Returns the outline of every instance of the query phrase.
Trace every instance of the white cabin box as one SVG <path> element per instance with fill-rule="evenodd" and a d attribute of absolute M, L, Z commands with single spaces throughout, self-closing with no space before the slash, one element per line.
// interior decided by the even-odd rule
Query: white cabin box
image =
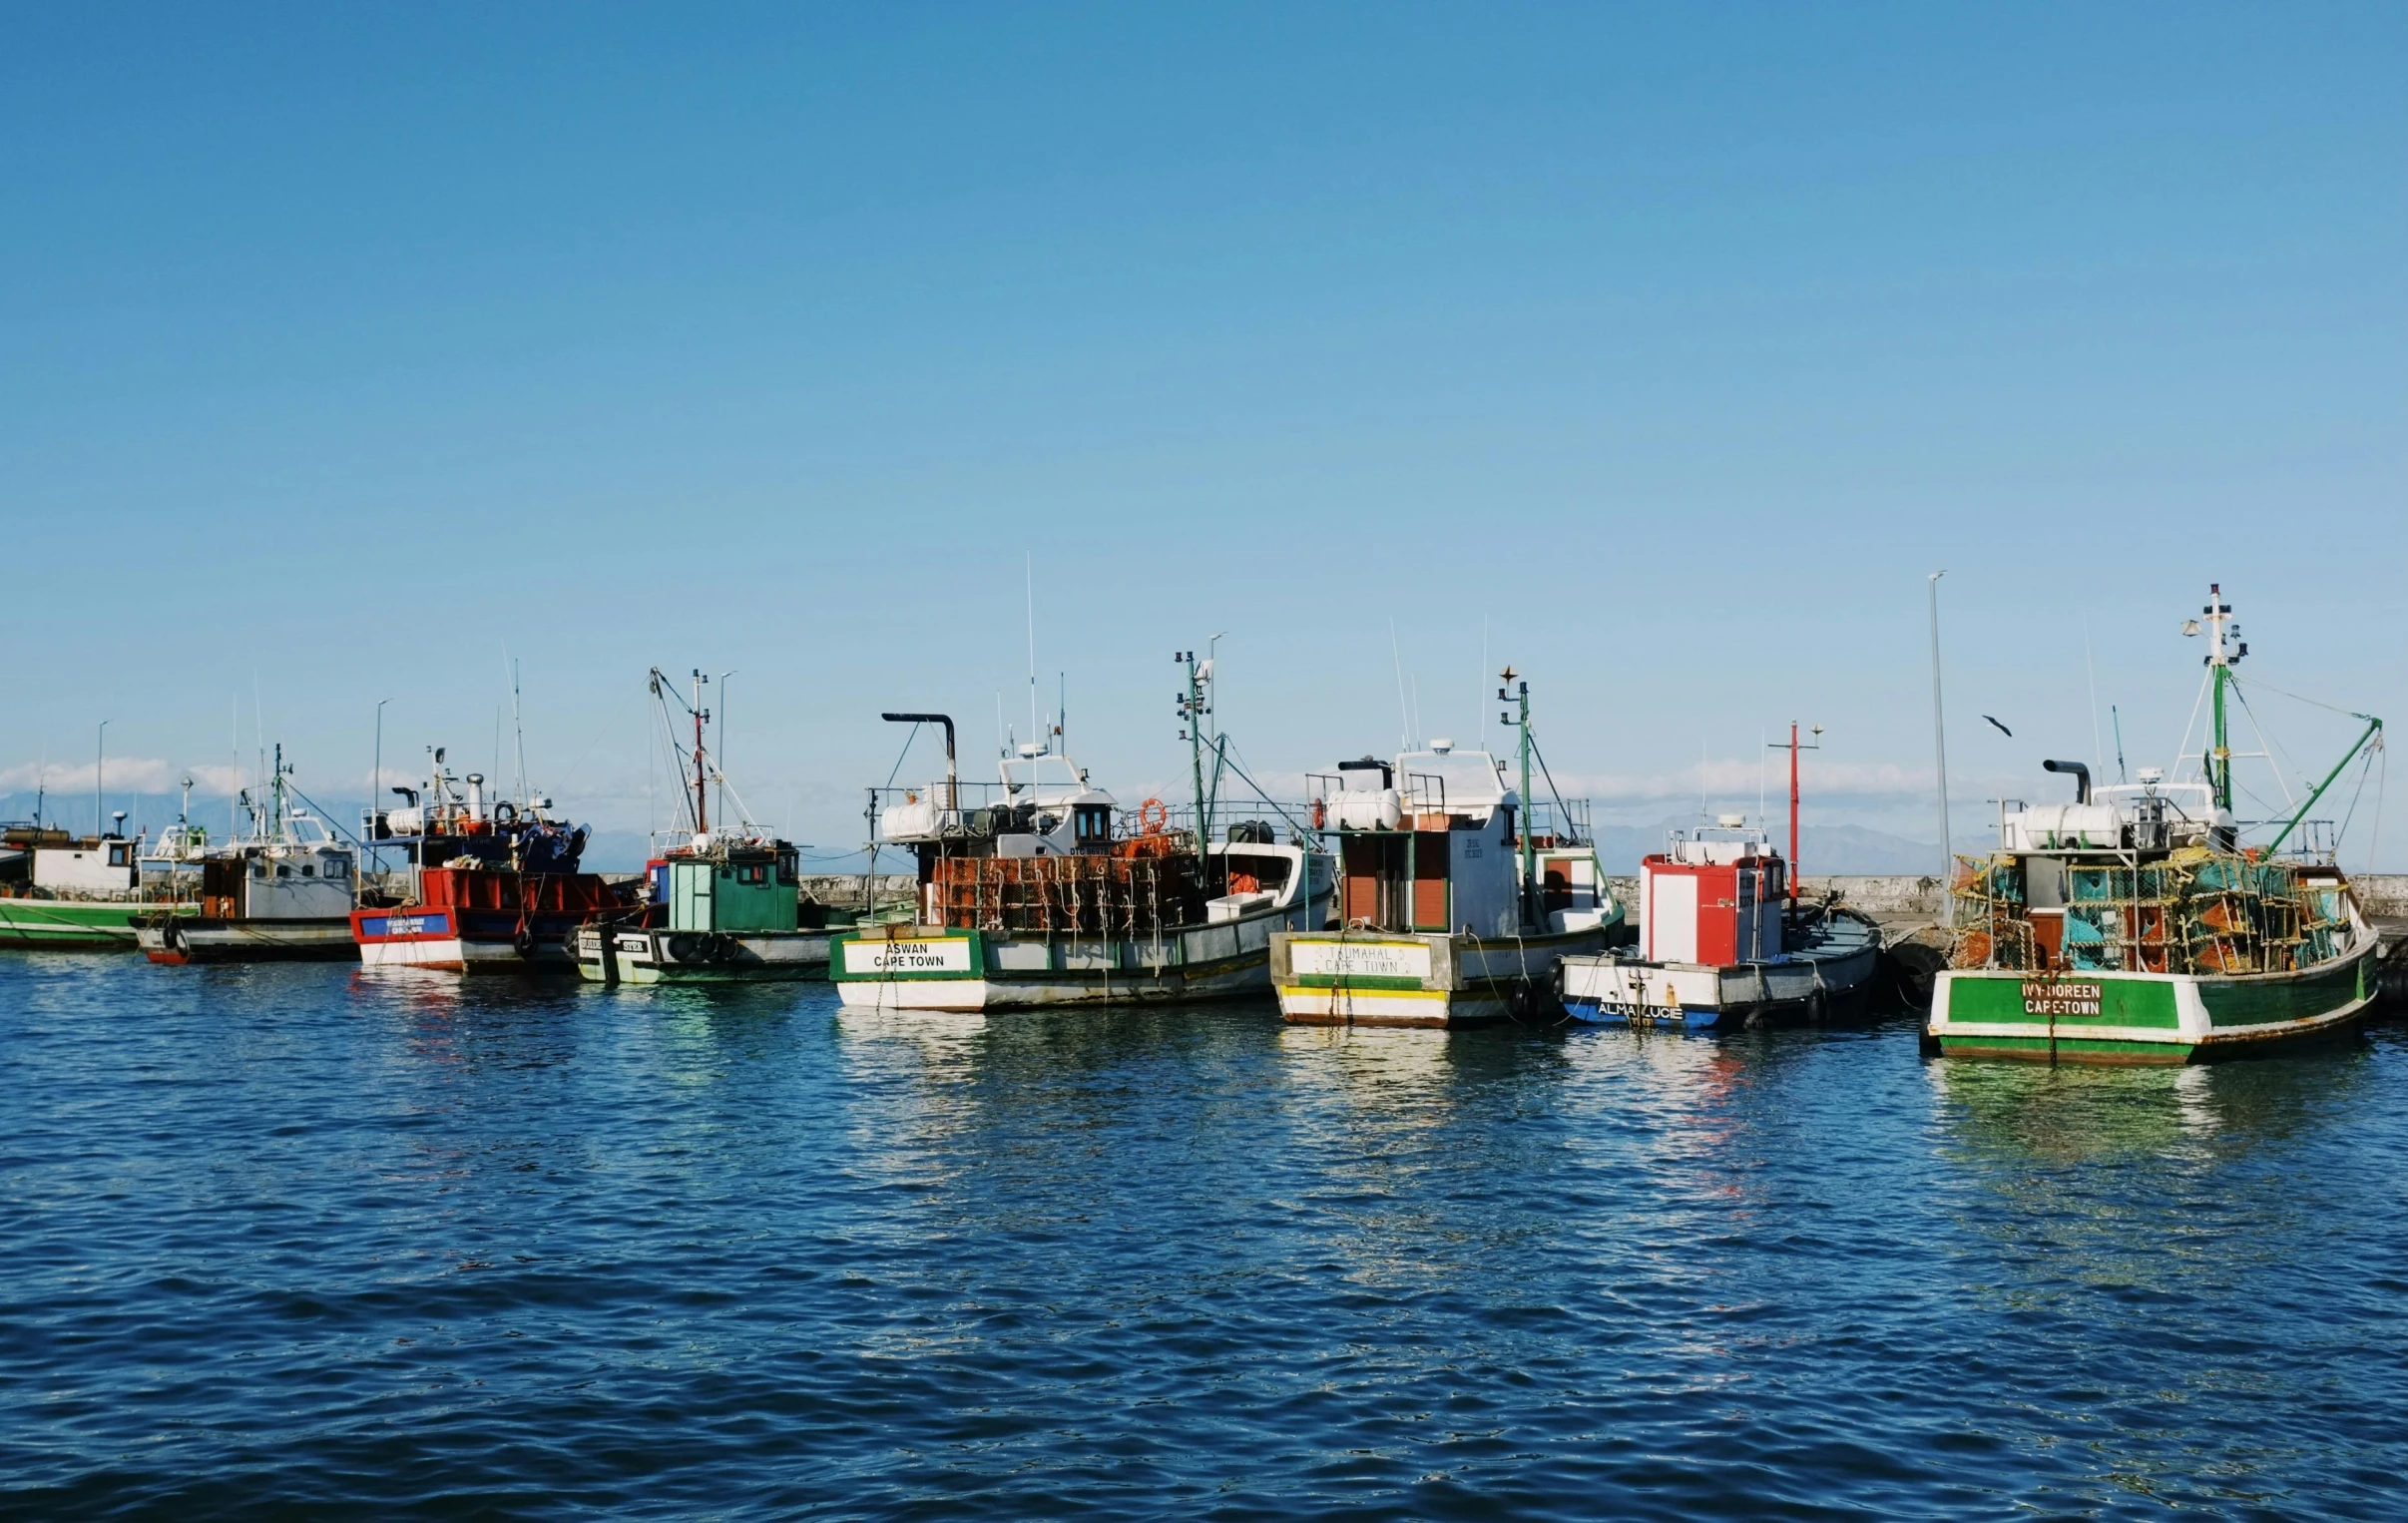
<path fill-rule="evenodd" d="M 88 839 L 68 847 L 45 847 L 35 850 L 32 879 L 34 886 L 59 891 L 109 894 L 131 892 L 137 885 L 139 871 L 138 842 L 123 838 Z"/>

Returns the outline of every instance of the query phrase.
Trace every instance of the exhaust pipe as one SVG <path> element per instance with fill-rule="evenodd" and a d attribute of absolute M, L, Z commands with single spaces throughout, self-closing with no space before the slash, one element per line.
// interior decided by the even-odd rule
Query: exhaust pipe
<path fill-rule="evenodd" d="M 935 724 L 943 726 L 947 763 L 947 793 L 946 808 L 958 809 L 956 742 L 954 723 L 948 715 L 928 713 L 884 713 L 881 717 L 883 721 L 892 723 Z"/>
<path fill-rule="evenodd" d="M 2071 761 L 2046 760 L 2042 764 L 2046 771 L 2073 774 L 2077 789 L 2077 803 L 2086 804 L 2092 802 L 2092 784 L 2090 770 L 2085 762 Z"/>

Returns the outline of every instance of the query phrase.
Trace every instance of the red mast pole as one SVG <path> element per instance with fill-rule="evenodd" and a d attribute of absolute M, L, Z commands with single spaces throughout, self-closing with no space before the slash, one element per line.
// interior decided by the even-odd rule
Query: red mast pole
<path fill-rule="evenodd" d="M 1789 759 L 1789 857 L 1786 874 L 1788 897 L 1793 906 L 1798 893 L 1797 872 L 1799 832 L 1798 726 L 1793 721 L 1788 745 Z"/>
<path fill-rule="evenodd" d="M 704 727 L 708 712 L 701 709 L 698 702 L 694 712 L 696 736 L 694 753 L 698 833 L 708 833 L 706 763 L 704 740 Z M 698 700 L 704 675 L 698 670 L 695 674 Z"/>

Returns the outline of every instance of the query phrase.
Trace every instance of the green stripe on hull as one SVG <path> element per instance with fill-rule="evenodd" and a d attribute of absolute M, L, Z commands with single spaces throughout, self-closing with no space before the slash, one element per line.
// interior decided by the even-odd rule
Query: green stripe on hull
<path fill-rule="evenodd" d="M 2047 1036 L 1987 1035 L 1939 1038 L 1943 1055 L 1951 1057 L 1998 1057 L 2049 1061 L 2053 1052 L 2060 1061 L 2072 1059 L 2103 1063 L 2180 1065 L 2189 1062 L 2196 1049 L 2194 1044 L 2172 1040 L 2161 1042 L 2059 1036 L 2053 1045 Z"/>
<path fill-rule="evenodd" d="M 2325 1014 L 2370 997 L 2372 957 L 2362 957 L 2311 973 L 2258 979 L 2199 979 L 2197 988 L 2211 1025 L 2218 1028 L 2265 1025 Z"/>
<path fill-rule="evenodd" d="M 0 946 L 81 947 L 130 951 L 136 946 L 133 918 L 164 913 L 197 914 L 198 904 L 175 905 L 152 902 L 104 902 L 28 899 L 0 899 Z"/>

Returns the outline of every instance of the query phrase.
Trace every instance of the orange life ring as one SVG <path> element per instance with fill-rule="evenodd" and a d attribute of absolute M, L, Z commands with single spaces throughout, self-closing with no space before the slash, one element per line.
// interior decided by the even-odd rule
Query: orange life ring
<path fill-rule="evenodd" d="M 1138 813 L 1138 821 L 1142 835 L 1155 836 L 1164 833 L 1168 823 L 1168 808 L 1159 797 L 1149 797 L 1141 803 Z"/>

